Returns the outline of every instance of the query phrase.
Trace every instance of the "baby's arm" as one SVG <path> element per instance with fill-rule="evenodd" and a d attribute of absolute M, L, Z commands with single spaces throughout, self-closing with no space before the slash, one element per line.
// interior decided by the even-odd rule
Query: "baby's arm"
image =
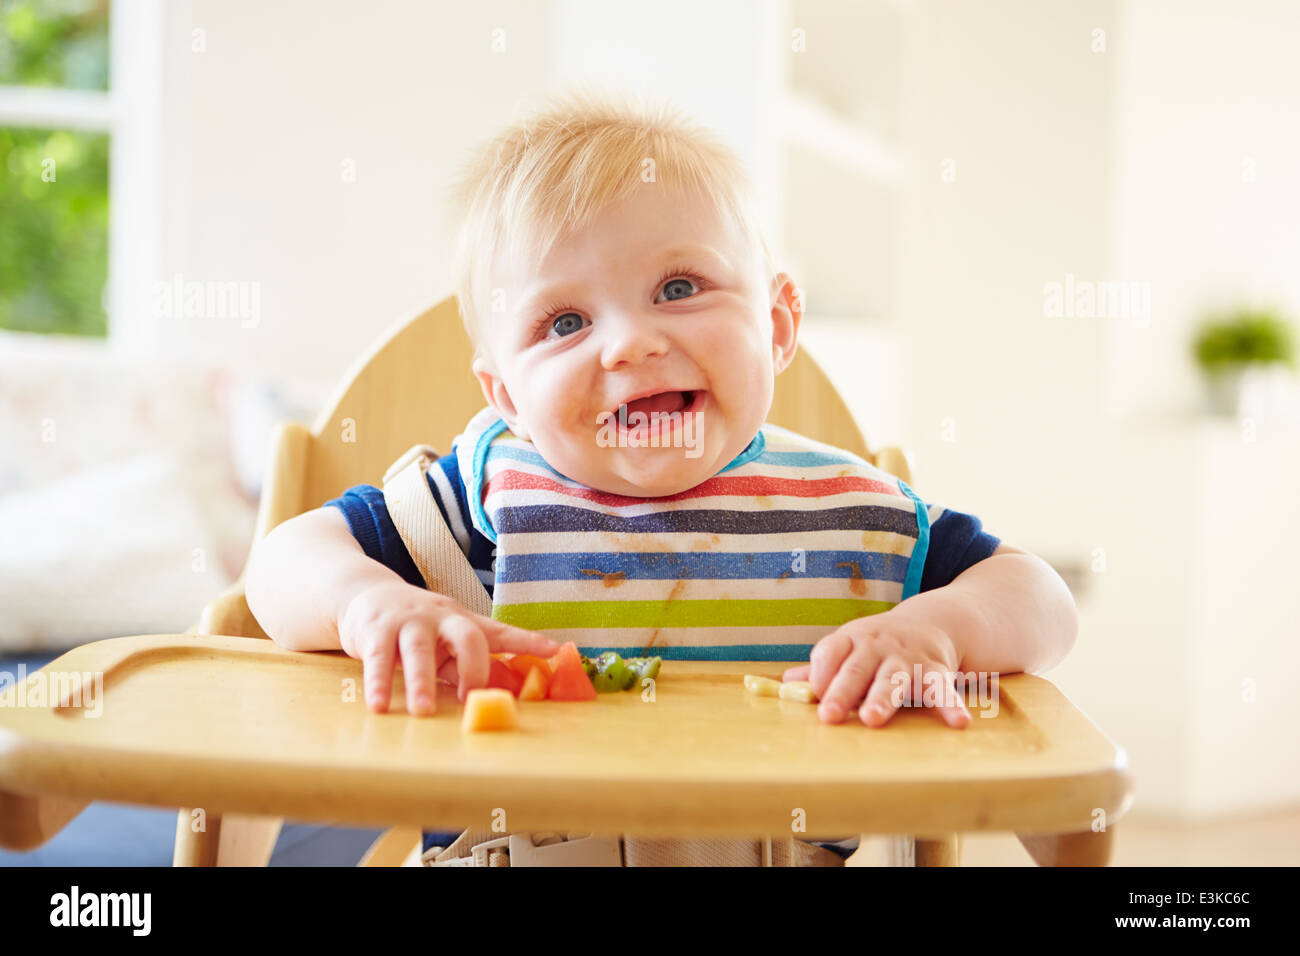
<path fill-rule="evenodd" d="M 340 649 L 339 622 L 352 596 L 369 586 L 402 583 L 401 577 L 380 563 L 367 557 L 352 535 L 343 514 L 336 508 L 324 507 L 297 516 L 278 525 L 252 548 L 245 583 L 248 606 L 264 630 L 281 647 L 303 651 Z"/>
<path fill-rule="evenodd" d="M 1001 543 L 990 558 L 973 565 L 944 587 L 918 594 L 896 607 L 927 616 L 952 636 L 959 655 L 960 671 L 1012 673 L 1047 670 L 1065 658 L 1077 639 L 1078 615 L 1073 596 L 1057 572 L 1040 557 Z"/>
<path fill-rule="evenodd" d="M 550 655 L 558 649 L 554 642 L 536 633 L 512 627 L 470 612 L 450 598 L 410 584 L 386 566 L 368 557 L 354 538 L 343 515 L 337 508 L 323 506 L 282 523 L 256 544 L 250 557 L 245 586 L 249 608 L 268 635 L 283 647 L 302 651 L 340 649 L 362 661 L 367 705 L 376 712 L 386 712 L 398 658 L 403 666 L 408 714 L 431 714 L 435 708 L 438 677 L 459 685 L 459 697 L 487 683 L 492 651 Z"/>

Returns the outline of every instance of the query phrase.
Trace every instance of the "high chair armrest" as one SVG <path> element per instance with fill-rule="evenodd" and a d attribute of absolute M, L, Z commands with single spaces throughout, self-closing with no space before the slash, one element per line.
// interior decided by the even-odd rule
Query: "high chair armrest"
<path fill-rule="evenodd" d="M 267 639 L 268 636 L 258 623 L 248 607 L 242 577 L 205 607 L 198 622 L 187 633 L 202 635 L 225 635 Z"/>

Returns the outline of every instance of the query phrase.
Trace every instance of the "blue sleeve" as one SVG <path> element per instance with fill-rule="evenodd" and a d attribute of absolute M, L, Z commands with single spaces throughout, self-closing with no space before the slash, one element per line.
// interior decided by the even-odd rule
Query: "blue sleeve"
<path fill-rule="evenodd" d="M 367 556 L 389 568 L 413 586 L 425 587 L 424 581 L 388 513 L 381 488 L 370 485 L 356 485 L 323 505 L 336 507 L 344 514 L 351 532 Z M 492 568 L 493 543 L 473 527 L 455 453 L 453 452 L 439 458 L 430 468 L 426 476 L 442 516 L 490 595 L 494 579 Z M 448 490 L 454 499 L 454 510 L 449 513 L 446 500 Z"/>
<path fill-rule="evenodd" d="M 984 532 L 979 517 L 946 508 L 930 528 L 930 540 L 919 590 L 923 592 L 948 585 L 964 571 L 992 555 L 1001 542 L 999 538 Z M 934 507 L 927 502 L 927 508 Z"/>

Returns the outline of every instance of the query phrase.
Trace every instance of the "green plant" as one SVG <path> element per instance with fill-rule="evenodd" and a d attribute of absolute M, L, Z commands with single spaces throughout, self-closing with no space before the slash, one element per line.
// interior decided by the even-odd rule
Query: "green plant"
<path fill-rule="evenodd" d="M 1274 310 L 1244 308 L 1211 317 L 1201 324 L 1193 343 L 1195 359 L 1202 370 L 1212 376 L 1247 365 L 1278 363 L 1296 367 L 1297 363 L 1294 334 L 1290 325 Z"/>

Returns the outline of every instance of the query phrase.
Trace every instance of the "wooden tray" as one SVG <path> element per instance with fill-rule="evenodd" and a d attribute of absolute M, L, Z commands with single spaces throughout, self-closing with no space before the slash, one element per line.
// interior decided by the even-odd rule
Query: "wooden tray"
<path fill-rule="evenodd" d="M 754 673 L 777 677 L 787 665 L 776 663 L 665 662 L 650 702 L 637 692 L 605 694 L 593 703 L 521 702 L 519 732 L 463 735 L 454 690 L 442 685 L 436 717 L 407 717 L 399 676 L 390 714 L 371 714 L 364 705 L 360 663 L 339 653 L 292 653 L 264 640 L 220 636 L 148 635 L 102 641 L 76 648 L 26 680 L 51 688 L 51 675 L 102 674 L 102 695 L 79 706 L 67 694 L 42 706 L 18 706 L 19 686 L 0 693 L 0 785 L 13 809 L 29 796 L 93 799 L 363 825 L 412 825 L 438 829 L 489 825 L 500 810 L 510 831 L 575 830 L 685 836 L 787 833 L 800 812 L 809 835 L 836 838 L 861 832 L 924 835 L 983 830 L 1054 834 L 1088 830 L 1099 812 L 1112 824 L 1129 807 L 1133 789 L 1124 754 L 1044 679 L 1022 674 L 1000 679 L 996 717 L 972 707 L 973 721 L 964 731 L 947 728 L 933 712 L 903 711 L 882 729 L 819 723 L 814 706 L 747 695 L 740 675 Z M 16 812 L 0 842 L 22 843 L 24 823 Z"/>

